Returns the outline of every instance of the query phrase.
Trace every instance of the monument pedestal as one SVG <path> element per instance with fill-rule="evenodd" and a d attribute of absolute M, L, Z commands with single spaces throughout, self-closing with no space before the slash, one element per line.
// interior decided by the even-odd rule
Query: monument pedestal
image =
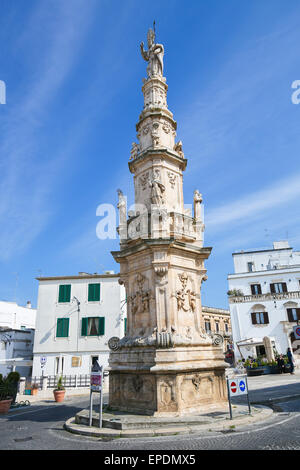
<path fill-rule="evenodd" d="M 156 416 L 180 416 L 206 410 L 208 406 L 215 406 L 225 404 L 227 397 L 224 362 L 222 352 L 219 348 L 211 345 L 202 345 L 193 347 L 176 347 L 172 349 L 136 348 L 110 353 L 109 407 L 113 410 Z"/>

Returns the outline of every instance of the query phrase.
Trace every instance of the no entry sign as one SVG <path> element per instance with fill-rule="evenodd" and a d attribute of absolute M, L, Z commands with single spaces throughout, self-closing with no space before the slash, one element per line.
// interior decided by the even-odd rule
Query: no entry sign
<path fill-rule="evenodd" d="M 229 385 L 230 395 L 232 396 L 234 396 L 238 395 L 237 381 L 235 380 L 231 380 L 229 381 Z"/>
<path fill-rule="evenodd" d="M 237 377 L 233 379 L 228 379 L 228 389 L 231 397 L 246 394 L 248 393 L 247 386 L 247 382 L 245 378 L 246 377 Z"/>

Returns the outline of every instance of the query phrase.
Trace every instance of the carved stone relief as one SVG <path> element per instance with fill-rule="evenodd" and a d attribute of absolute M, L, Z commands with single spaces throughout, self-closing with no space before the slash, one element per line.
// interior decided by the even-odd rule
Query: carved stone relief
<path fill-rule="evenodd" d="M 161 382 L 160 386 L 161 404 L 165 407 L 171 407 L 169 406 L 175 404 L 175 390 L 174 383 L 171 381 L 166 381 L 168 380 Z"/>
<path fill-rule="evenodd" d="M 144 285 L 146 278 L 140 273 L 136 276 L 135 283 L 137 285 L 137 289 L 134 295 L 129 296 L 128 300 L 129 306 L 130 304 L 132 314 L 135 315 L 139 313 L 148 312 L 149 310 L 150 299 L 151 295 L 151 290 L 144 290 Z"/>
<path fill-rule="evenodd" d="M 147 184 L 149 181 L 149 172 L 147 172 L 141 176 L 140 179 L 140 183 L 142 190 L 145 190 L 147 186 Z"/>
<path fill-rule="evenodd" d="M 178 276 L 180 280 L 182 287 L 181 289 L 176 291 L 175 296 L 177 300 L 177 305 L 178 311 L 182 310 L 186 312 L 190 312 L 190 311 L 194 312 L 196 308 L 196 294 L 193 290 L 189 289 L 187 289 L 188 277 L 187 273 L 185 272 L 184 272 L 178 275 Z"/>
<path fill-rule="evenodd" d="M 174 172 L 168 171 L 167 173 L 171 187 L 174 189 L 176 181 L 176 174 L 172 173 Z"/>
<path fill-rule="evenodd" d="M 140 149 L 140 147 L 137 143 L 133 142 L 132 145 L 130 157 L 130 160 L 134 160 L 137 156 L 138 153 Z"/>
<path fill-rule="evenodd" d="M 175 152 L 176 152 L 181 156 L 179 157 L 184 158 L 184 154 L 182 148 L 182 141 L 179 141 L 179 142 L 175 144 L 174 148 Z"/>

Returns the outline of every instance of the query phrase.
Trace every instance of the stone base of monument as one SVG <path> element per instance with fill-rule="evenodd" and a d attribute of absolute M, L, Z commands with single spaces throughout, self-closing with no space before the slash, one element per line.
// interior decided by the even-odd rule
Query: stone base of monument
<path fill-rule="evenodd" d="M 233 407 L 233 420 L 230 419 L 229 410 L 228 406 L 218 407 L 188 416 L 172 417 L 156 417 L 144 415 L 139 415 L 122 412 L 112 412 L 106 408 L 104 409 L 102 427 L 99 429 L 99 413 L 93 411 L 92 418 L 92 426 L 89 426 L 89 409 L 80 411 L 75 417 L 69 419 L 64 426 L 67 431 L 77 434 L 96 437 L 103 439 L 111 440 L 117 438 L 155 437 L 162 436 L 202 433 L 210 431 L 229 432 L 233 432 L 237 426 L 246 426 L 269 419 L 273 413 L 273 409 L 263 406 L 251 406 L 251 415 L 249 415 L 247 404 L 242 404 L 236 403 Z"/>
<path fill-rule="evenodd" d="M 192 347 L 177 347 L 169 349 L 143 348 L 133 348 L 110 353 L 109 405 L 111 410 L 126 412 L 136 414 L 149 415 L 155 417 L 177 417 L 205 411 L 210 408 L 223 407 L 227 402 L 227 390 L 225 376 L 226 363 L 224 363 L 222 350 L 212 345 L 205 344 Z"/>
<path fill-rule="evenodd" d="M 146 415 L 140 415 L 117 411 L 112 411 L 106 408 L 104 410 L 102 417 L 102 427 L 117 430 L 130 430 L 155 429 L 159 427 L 167 428 L 182 425 L 186 425 L 190 427 L 208 424 L 218 418 L 225 419 L 229 416 L 228 405 L 222 407 L 210 406 L 205 412 L 199 413 L 195 413 L 191 415 L 166 417 L 157 417 Z M 89 426 L 89 410 L 83 410 L 75 415 L 75 423 L 78 424 Z M 99 427 L 99 413 L 93 410 L 92 419 L 92 427 Z"/>

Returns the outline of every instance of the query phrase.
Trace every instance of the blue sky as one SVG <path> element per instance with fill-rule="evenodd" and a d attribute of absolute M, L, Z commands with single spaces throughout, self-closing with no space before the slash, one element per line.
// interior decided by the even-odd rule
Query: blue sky
<path fill-rule="evenodd" d="M 133 181 L 128 166 L 131 144 L 136 138 L 135 125 L 143 106 L 142 79 L 146 74 L 146 65 L 139 52 L 139 43 L 146 40 L 148 28 L 156 21 L 157 40 L 165 45 L 164 71 L 169 86 L 168 104 L 178 124 L 178 139 L 182 140 L 188 163 L 184 176 L 185 203 L 192 203 L 194 189 L 199 189 L 204 197 L 206 224 L 205 245 L 214 247 L 207 263 L 208 279 L 203 286 L 202 297 L 204 305 L 227 307 L 227 274 L 233 271 L 232 254 L 235 250 L 270 247 L 273 240 L 288 239 L 295 250 L 300 248 L 300 222 L 299 199 L 300 193 L 299 132 L 300 106 L 292 103 L 292 81 L 299 79 L 300 1 L 254 0 L 205 0 L 190 1 L 100 0 L 2 0 L 0 20 L 0 79 L 6 83 L 6 105 L 0 105 L 0 299 L 25 303 L 29 299 L 36 305 L 38 284 L 34 277 L 41 275 L 72 275 L 80 271 L 100 273 L 107 269 L 119 270 L 109 251 L 118 249 L 118 240 L 99 240 L 96 236 L 97 208 L 100 203 L 117 203 L 117 187 L 133 198 Z"/>

